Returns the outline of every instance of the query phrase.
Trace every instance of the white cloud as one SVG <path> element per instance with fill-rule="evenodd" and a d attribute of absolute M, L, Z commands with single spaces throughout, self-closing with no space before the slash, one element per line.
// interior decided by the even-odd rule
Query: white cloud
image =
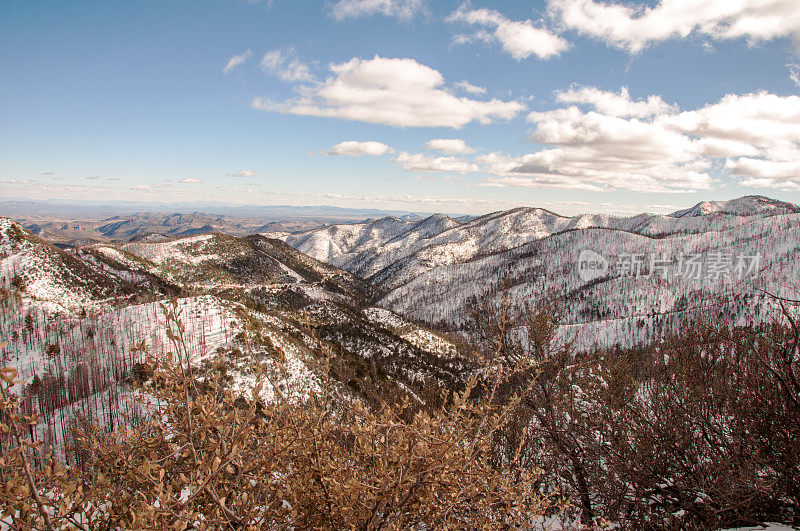
<path fill-rule="evenodd" d="M 713 170 L 739 178 L 744 186 L 792 189 L 800 185 L 800 96 L 783 97 L 765 93 L 724 96 L 719 102 L 694 110 L 681 112 L 673 106 L 664 111 L 662 98 L 652 96 L 643 101 L 632 102 L 627 94 L 604 93 L 596 89 L 588 89 L 581 92 L 557 93 L 557 98 L 568 103 L 579 101 L 597 109 L 586 111 L 574 106 L 543 112 L 531 112 L 528 119 L 537 126 L 532 140 L 547 145 L 543 150 L 515 157 L 494 153 L 475 158 L 481 170 L 496 175 L 484 184 L 492 186 L 515 186 L 591 190 L 623 189 L 644 192 L 683 192 L 713 188 Z"/>
<path fill-rule="evenodd" d="M 727 95 L 718 102 L 699 109 L 664 118 L 664 122 L 689 136 L 700 139 L 698 143 L 704 147 L 704 153 L 709 156 L 725 157 L 725 169 L 732 175 L 744 178 L 741 182 L 744 186 L 789 189 L 796 189 L 800 184 L 800 96 L 782 96 L 762 92 L 753 94 Z"/>
<path fill-rule="evenodd" d="M 765 155 L 782 158 L 798 156 L 797 145 L 800 141 L 800 96 L 790 96 L 784 97 L 764 92 L 750 94 L 736 95 L 727 95 L 718 102 L 693 111 L 687 111 L 676 115 L 663 117 L 662 121 L 689 135 L 737 142 L 759 150 Z"/>
<path fill-rule="evenodd" d="M 447 22 L 460 23 L 486 28 L 469 35 L 456 36 L 455 43 L 460 44 L 475 40 L 479 40 L 487 42 L 498 42 L 504 50 L 517 60 L 522 60 L 534 55 L 541 59 L 546 59 L 558 55 L 569 47 L 566 40 L 545 28 L 535 26 L 530 20 L 520 21 L 513 21 L 496 11 L 488 9 L 470 9 L 467 4 L 463 4 L 447 18 Z"/>
<path fill-rule="evenodd" d="M 470 94 L 485 94 L 487 90 L 483 87 L 477 86 L 472 84 L 465 80 L 455 83 L 454 86 Z"/>
<path fill-rule="evenodd" d="M 190 184 L 201 183 L 201 181 L 195 178 L 185 178 L 180 181 L 181 183 Z"/>
<path fill-rule="evenodd" d="M 537 114 L 530 119 L 539 125 L 534 140 L 555 146 L 517 157 L 510 157 L 495 153 L 479 158 L 483 170 L 501 177 L 488 181 L 497 185 L 525 186 L 541 188 L 597 191 L 609 189 L 622 189 L 643 192 L 668 192 L 710 189 L 712 180 L 707 172 L 709 164 L 700 159 L 693 153 L 691 140 L 651 123 L 606 116 L 593 112 L 585 114 L 574 108 Z"/>
<path fill-rule="evenodd" d="M 463 139 L 433 139 L 425 143 L 425 147 L 430 150 L 439 151 L 448 154 L 467 154 L 474 153 L 475 149 L 467 145 Z"/>
<path fill-rule="evenodd" d="M 591 105 L 598 111 L 609 116 L 626 117 L 643 117 L 675 111 L 675 107 L 665 103 L 660 96 L 650 95 L 647 100 L 631 101 L 627 87 L 623 87 L 619 93 L 603 91 L 593 87 L 574 87 L 566 91 L 561 91 L 556 94 L 558 100 L 565 103 L 573 103 Z"/>
<path fill-rule="evenodd" d="M 358 157 L 365 155 L 379 156 L 392 151 L 391 147 L 383 143 L 375 141 L 344 141 L 332 147 L 332 148 L 325 153 L 332 156 L 339 155 Z"/>
<path fill-rule="evenodd" d="M 283 51 L 279 49 L 275 49 L 268 52 L 263 56 L 260 64 L 262 69 L 266 72 L 272 73 L 282 80 L 291 82 L 298 81 L 312 81 L 314 77 L 307 64 L 298 59 L 294 50 L 290 49 Z"/>
<path fill-rule="evenodd" d="M 462 173 L 475 172 L 480 169 L 476 164 L 468 162 L 453 156 L 439 157 L 432 157 L 422 154 L 411 154 L 403 151 L 396 157 L 395 161 L 402 166 L 404 170 L 415 172 L 449 172 Z"/>
<path fill-rule="evenodd" d="M 494 187 L 512 186 L 587 191 L 625 190 L 656 193 L 677 193 L 713 189 L 722 176 L 731 176 L 744 186 L 800 191 L 800 96 L 779 96 L 764 92 L 726 96 L 718 101 L 693 110 L 682 111 L 656 95 L 634 100 L 624 87 L 620 92 L 606 92 L 593 87 L 575 87 L 555 94 L 555 99 L 566 106 L 547 111 L 530 113 L 527 120 L 536 126 L 531 140 L 545 147 L 537 151 L 520 155 L 509 155 L 498 152 L 469 157 L 475 151 L 462 139 L 434 139 L 426 142 L 426 148 L 443 152 L 447 157 L 401 151 L 393 160 L 408 172 L 482 173 L 492 175 L 480 185 Z M 381 142 L 369 149 L 359 141 L 337 145 L 330 151 L 382 154 L 390 149 Z"/>
<path fill-rule="evenodd" d="M 331 6 L 331 14 L 334 19 L 339 20 L 369 16 L 379 14 L 390 17 L 395 17 L 404 20 L 409 20 L 417 14 L 425 9 L 426 4 L 426 0 L 340 0 Z"/>
<path fill-rule="evenodd" d="M 725 167 L 734 175 L 745 177 L 743 184 L 747 186 L 759 186 L 772 188 L 786 186 L 787 183 L 797 187 L 800 183 L 796 182 L 800 177 L 800 160 L 788 161 L 778 161 L 749 158 L 740 158 L 736 160 L 730 160 Z"/>
<path fill-rule="evenodd" d="M 335 118 L 401 127 L 444 127 L 459 128 L 473 121 L 486 124 L 496 120 L 511 119 L 526 108 L 521 102 L 497 100 L 482 101 L 456 96 L 444 87 L 444 78 L 441 73 L 412 59 L 395 59 L 376 56 L 372 59 L 354 58 L 347 62 L 331 66 L 332 75 L 321 84 L 299 87 L 300 97 L 283 102 L 275 102 L 259 98 L 253 99 L 252 106 L 257 109 L 292 114 Z"/>
<path fill-rule="evenodd" d="M 223 74 L 227 74 L 245 63 L 252 55 L 252 51 L 248 49 L 244 52 L 240 54 L 232 56 L 227 62 L 222 70 Z"/>
<path fill-rule="evenodd" d="M 800 87 L 800 65 L 795 64 L 787 65 L 789 70 L 789 78 L 796 86 Z"/>
<path fill-rule="evenodd" d="M 710 137 L 701 138 L 697 141 L 698 151 L 703 154 L 713 158 L 723 158 L 745 156 L 759 156 L 759 150 L 753 146 L 747 143 L 734 140 Z"/>
<path fill-rule="evenodd" d="M 548 0 L 549 11 L 565 28 L 575 30 L 582 34 L 598 38 L 611 45 L 635 53 L 641 50 L 650 43 L 676 38 L 685 38 L 694 33 L 706 35 L 714 39 L 746 38 L 751 41 L 769 40 L 780 37 L 800 38 L 800 2 L 792 0 L 662 0 L 652 7 L 636 7 L 620 3 L 603 3 L 592 0 Z"/>
<path fill-rule="evenodd" d="M 231 177 L 252 177 L 257 176 L 257 171 L 253 170 L 241 170 L 234 173 L 228 173 L 227 175 Z"/>

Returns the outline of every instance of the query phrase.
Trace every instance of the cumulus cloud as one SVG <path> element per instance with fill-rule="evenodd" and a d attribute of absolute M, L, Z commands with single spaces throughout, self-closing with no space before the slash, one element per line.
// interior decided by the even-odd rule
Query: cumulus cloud
<path fill-rule="evenodd" d="M 467 154 L 474 153 L 475 149 L 467 145 L 463 139 L 433 139 L 425 143 L 425 147 L 430 150 L 437 151 L 447 154 Z"/>
<path fill-rule="evenodd" d="M 223 74 L 227 74 L 245 63 L 252 55 L 252 51 L 248 49 L 244 52 L 240 54 L 232 56 L 225 65 L 222 70 Z"/>
<path fill-rule="evenodd" d="M 307 64 L 296 57 L 296 52 L 292 49 L 285 50 L 275 49 L 265 53 L 260 63 L 262 69 L 266 72 L 276 75 L 279 79 L 290 82 L 301 81 L 312 81 L 314 77 Z"/>
<path fill-rule="evenodd" d="M 459 128 L 473 121 L 486 124 L 494 121 L 511 119 L 526 108 L 521 102 L 496 100 L 483 101 L 454 95 L 446 86 L 443 75 L 434 69 L 407 58 L 384 58 L 376 55 L 373 59 L 354 58 L 344 63 L 330 66 L 332 73 L 323 83 L 298 87 L 299 97 L 283 102 L 277 102 L 255 97 L 251 105 L 257 109 L 291 114 L 334 118 L 400 127 L 444 127 Z"/>
<path fill-rule="evenodd" d="M 426 0 L 340 0 L 331 6 L 330 11 L 332 17 L 337 20 L 342 20 L 350 18 L 356 18 L 380 14 L 389 17 L 393 17 L 404 20 L 409 20 L 425 9 L 426 4 Z"/>
<path fill-rule="evenodd" d="M 676 38 L 685 38 L 694 33 L 708 36 L 713 39 L 746 38 L 751 41 L 768 40 L 781 37 L 793 37 L 800 40 L 800 4 L 795 0 L 763 0 L 751 1 L 717 0 L 661 0 L 652 7 L 632 6 L 627 3 L 608 3 L 591 0 L 548 0 L 549 12 L 566 28 L 601 40 L 613 46 L 635 53 L 641 50 L 650 43 Z"/>
<path fill-rule="evenodd" d="M 649 96 L 646 100 L 632 101 L 627 87 L 622 87 L 619 93 L 603 91 L 593 87 L 574 87 L 568 90 L 559 92 L 556 95 L 558 100 L 565 103 L 572 103 L 590 105 L 600 112 L 606 115 L 621 117 L 643 117 L 675 111 L 675 107 L 664 102 L 660 96 L 654 95 Z"/>
<path fill-rule="evenodd" d="M 334 146 L 324 154 L 332 156 L 342 155 L 345 156 L 359 157 L 364 155 L 379 156 L 392 151 L 392 148 L 386 144 L 375 141 L 344 141 Z"/>
<path fill-rule="evenodd" d="M 662 98 L 652 97 L 633 103 L 626 91 L 615 93 L 589 88 L 557 94 L 557 99 L 565 103 L 581 102 L 593 107 L 588 111 L 575 105 L 549 111 L 529 113 L 528 120 L 537 127 L 531 139 L 547 147 L 537 152 L 516 156 L 493 153 L 475 158 L 482 171 L 495 175 L 485 183 L 492 186 L 521 186 L 589 190 L 624 189 L 645 192 L 683 192 L 713 188 L 713 168 L 738 178 L 746 186 L 794 189 L 800 182 L 800 96 L 783 97 L 763 92 L 751 94 L 725 96 L 720 101 L 695 110 L 683 111 L 671 106 L 664 107 Z"/>
<path fill-rule="evenodd" d="M 465 80 L 455 83 L 454 86 L 470 94 L 485 94 L 487 90 L 483 87 L 477 86 L 472 84 Z"/>
<path fill-rule="evenodd" d="M 496 176 L 487 182 L 496 186 L 523 186 L 540 188 L 597 191 L 611 189 L 623 189 L 642 192 L 666 192 L 711 189 L 711 178 L 706 172 L 709 166 L 691 155 L 691 141 L 652 125 L 633 119 L 628 120 L 600 115 L 594 112 L 583 114 L 575 107 L 562 112 L 544 113 L 531 117 L 539 126 L 534 140 L 555 146 L 517 157 L 494 153 L 477 158 L 483 170 Z"/>
<path fill-rule="evenodd" d="M 428 149 L 443 152 L 446 157 L 401 151 L 393 160 L 404 169 L 413 172 L 481 173 L 490 175 L 480 186 L 503 187 L 507 186 L 590 191 L 625 190 L 656 193 L 678 193 L 713 189 L 721 177 L 728 176 L 749 187 L 800 190 L 800 96 L 780 96 L 764 92 L 728 95 L 715 102 L 693 110 L 682 110 L 655 95 L 635 100 L 624 87 L 618 92 L 601 90 L 594 87 L 573 87 L 556 93 L 554 99 L 564 105 L 551 110 L 530 112 L 527 119 L 535 128 L 530 140 L 543 146 L 540 150 L 520 155 L 511 155 L 498 152 L 476 155 L 463 139 L 433 139 L 424 144 Z M 380 143 L 369 149 L 359 141 L 336 145 L 332 151 L 383 154 L 389 147 Z"/>
<path fill-rule="evenodd" d="M 780 96 L 764 92 L 736 95 L 727 95 L 718 102 L 693 111 L 688 111 L 662 118 L 664 122 L 689 135 L 738 142 L 760 150 L 763 154 L 781 158 L 798 156 L 797 145 L 800 141 L 800 96 Z"/>
<path fill-rule="evenodd" d="M 454 42 L 458 44 L 479 40 L 489 43 L 499 43 L 505 51 L 518 60 L 522 60 L 534 55 L 541 59 L 546 59 L 558 55 L 569 47 L 566 40 L 545 28 L 535 26 L 531 20 L 519 21 L 512 21 L 497 11 L 488 9 L 470 9 L 468 4 L 464 4 L 446 18 L 448 22 L 477 26 L 479 30 L 471 34 L 457 36 Z"/>
<path fill-rule="evenodd" d="M 433 157 L 423 154 L 413 154 L 402 151 L 395 160 L 403 169 L 413 172 L 443 172 L 466 173 L 479 171 L 479 167 L 475 164 L 458 158 L 453 156 L 439 157 Z"/>
<path fill-rule="evenodd" d="M 194 178 L 185 178 L 180 181 L 182 183 L 189 184 L 193 184 L 200 183 L 202 182 L 198 179 Z"/>
<path fill-rule="evenodd" d="M 718 102 L 693 111 L 685 112 L 662 119 L 666 124 L 691 137 L 700 139 L 699 144 L 704 147 L 704 153 L 710 156 L 725 157 L 725 168 L 733 175 L 744 178 L 742 184 L 747 186 L 791 189 L 795 189 L 800 181 L 800 96 L 780 96 L 763 92 L 750 94 L 727 95 Z"/>
<path fill-rule="evenodd" d="M 744 157 L 728 161 L 726 168 L 734 175 L 740 176 L 745 178 L 742 185 L 771 188 L 796 188 L 798 184 L 798 176 L 800 176 L 800 160 L 788 161 L 777 161 Z"/>
<path fill-rule="evenodd" d="M 228 173 L 227 176 L 232 177 L 252 177 L 257 176 L 257 171 L 253 170 L 241 170 L 234 173 Z"/>

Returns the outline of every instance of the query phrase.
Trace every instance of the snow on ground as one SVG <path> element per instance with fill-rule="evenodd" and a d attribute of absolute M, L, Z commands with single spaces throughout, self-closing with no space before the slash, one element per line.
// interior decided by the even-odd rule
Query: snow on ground
<path fill-rule="evenodd" d="M 81 279 L 59 263 L 52 254 L 57 252 L 48 247 L 34 244 L 25 235 L 21 238 L 17 235 L 20 230 L 11 220 L 3 218 L 0 221 L 0 278 L 4 287 L 9 290 L 17 278 L 24 282 L 23 299 L 29 304 L 34 304 L 43 308 L 52 313 L 68 311 L 95 304 L 89 292 L 81 287 Z"/>
<path fill-rule="evenodd" d="M 9 344 L 2 351 L 3 363 L 17 368 L 21 381 L 30 383 L 35 376 L 49 372 L 64 372 L 90 358 L 99 363 L 114 364 L 119 359 L 131 366 L 131 347 L 144 341 L 151 352 L 162 352 L 172 348 L 166 334 L 160 303 L 154 302 L 130 306 L 83 319 L 49 315 L 46 311 L 29 310 L 25 313 L 9 309 L 0 321 L 0 336 Z M 231 303 L 207 295 L 178 299 L 178 309 L 186 329 L 186 345 L 191 359 L 200 361 L 213 354 L 218 347 L 229 344 L 241 328 Z M 50 345 L 58 345 L 59 354 L 47 353 Z M 31 326 L 27 324 L 29 314 Z"/>
<path fill-rule="evenodd" d="M 127 243 L 122 246 L 122 250 L 150 261 L 161 267 L 188 266 L 197 266 L 206 262 L 219 260 L 223 255 L 227 259 L 246 254 L 250 249 L 233 237 L 214 233 L 181 238 L 176 240 L 158 243 L 140 242 Z"/>
<path fill-rule="evenodd" d="M 7 218 L 0 218 L 0 243 L 11 243 L 12 240 L 9 231 L 11 230 L 14 223 L 11 219 Z"/>
<path fill-rule="evenodd" d="M 141 284 L 149 280 L 145 275 L 139 272 L 141 268 L 141 263 L 138 264 L 115 249 L 110 247 L 94 248 L 101 254 L 123 265 L 126 269 L 115 268 L 100 260 L 93 254 L 81 251 L 80 256 L 82 259 L 96 268 L 135 285 Z"/>
<path fill-rule="evenodd" d="M 362 311 L 368 321 L 390 330 L 397 334 L 403 339 L 415 346 L 426 351 L 441 355 L 456 355 L 456 347 L 451 343 L 440 336 L 428 330 L 423 329 L 399 316 L 387 309 L 376 307 L 370 307 Z"/>
<path fill-rule="evenodd" d="M 387 309 L 376 307 L 370 307 L 363 310 L 364 315 L 369 321 L 390 329 L 400 328 L 409 324 L 409 322 Z"/>
<path fill-rule="evenodd" d="M 0 276 L 10 280 L 17 276 L 25 278 L 25 298 L 52 313 L 65 312 L 73 310 L 77 308 L 90 306 L 94 304 L 91 296 L 83 290 L 73 286 L 67 286 L 60 279 L 61 271 L 55 268 L 40 256 L 22 250 L 0 261 Z"/>
<path fill-rule="evenodd" d="M 18 381 L 15 391 L 23 396 L 23 410 L 39 414 L 39 424 L 33 429 L 37 438 L 53 446 L 63 458 L 72 440 L 74 428 L 95 423 L 111 427 L 127 422 L 124 417 L 142 413 L 139 408 L 131 404 L 133 388 L 129 385 L 136 370 L 136 363 L 144 360 L 145 353 L 134 352 L 133 346 L 144 343 L 151 354 L 175 351 L 168 338 L 160 305 L 156 302 L 136 305 L 81 318 L 64 314 L 54 315 L 41 308 L 6 303 L 0 305 L 0 336 L 7 344 L 0 352 L 0 366 L 16 367 Z M 186 350 L 194 364 L 214 354 L 217 348 L 233 344 L 235 336 L 240 330 L 235 305 L 211 296 L 200 296 L 177 300 L 177 308 L 185 328 Z"/>
<path fill-rule="evenodd" d="M 267 333 L 273 343 L 285 356 L 285 384 L 288 397 L 295 398 L 303 398 L 313 393 L 318 393 L 322 391 L 322 384 L 318 376 L 311 371 L 305 361 L 308 357 L 306 350 L 293 341 L 286 335 L 273 330 Z"/>
<path fill-rule="evenodd" d="M 146 354 L 132 348 L 143 343 L 151 354 L 175 352 L 179 347 L 169 340 L 161 303 L 153 302 L 131 306 L 83 318 L 51 315 L 41 310 L 37 313 L 23 314 L 6 305 L 0 305 L 0 337 L 9 344 L 0 350 L 0 366 L 16 367 L 20 382 L 15 391 L 23 395 L 26 410 L 38 413 L 41 421 L 34 429 L 38 439 L 54 446 L 63 458 L 71 443 L 73 430 L 84 422 L 113 427 L 125 422 L 123 415 L 144 415 L 141 407 L 130 405 L 134 387 L 130 385 L 136 373 L 136 363 L 144 360 Z M 223 353 L 231 390 L 249 395 L 256 381 L 253 364 L 260 363 L 268 376 L 260 396 L 266 400 L 277 400 L 277 390 L 283 398 L 300 399 L 323 390 L 321 378 L 314 370 L 313 349 L 317 346 L 311 338 L 303 337 L 297 329 L 275 316 L 249 312 L 242 305 L 209 295 L 177 299 L 177 314 L 185 329 L 185 352 L 194 366 L 207 366 L 219 353 Z M 264 333 L 268 347 L 244 340 L 245 324 L 253 319 Z M 166 307 L 172 311 L 171 303 L 165 302 Z"/>
<path fill-rule="evenodd" d="M 186 252 L 191 249 L 196 250 L 203 247 L 199 244 L 210 242 L 214 236 L 213 234 L 205 234 L 172 241 L 156 243 L 145 242 L 147 243 L 136 242 L 125 244 L 123 249 L 136 255 L 151 261 L 157 264 L 162 264 L 168 261 L 175 260 L 185 261 L 193 264 L 197 264 L 207 259 L 212 259 L 218 257 L 214 254 L 208 254 L 196 252 Z"/>
<path fill-rule="evenodd" d="M 456 347 L 439 336 L 429 331 L 421 329 L 416 329 L 401 335 L 401 337 L 420 349 L 442 355 L 456 355 Z"/>

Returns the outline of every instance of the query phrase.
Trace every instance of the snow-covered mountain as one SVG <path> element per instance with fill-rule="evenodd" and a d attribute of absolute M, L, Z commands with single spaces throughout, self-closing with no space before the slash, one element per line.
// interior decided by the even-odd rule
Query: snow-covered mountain
<path fill-rule="evenodd" d="M 464 323 L 470 305 L 477 300 L 498 299 L 501 283 L 509 284 L 513 302 L 521 304 L 541 299 L 543 286 L 558 293 L 564 304 L 567 327 L 584 347 L 619 342 L 626 344 L 657 339 L 662 331 L 678 326 L 684 319 L 702 314 L 708 317 L 730 316 L 735 321 L 754 314 L 767 318 L 770 305 L 763 292 L 790 294 L 800 285 L 800 274 L 793 265 L 800 256 L 800 207 L 756 195 L 722 202 L 707 202 L 667 215 L 642 214 L 628 217 L 602 215 L 560 216 L 544 209 L 520 208 L 491 214 L 461 224 L 438 215 L 412 224 L 395 219 L 382 219 L 349 226 L 331 226 L 282 237 L 299 250 L 355 273 L 388 290 L 379 305 L 430 324 L 458 329 Z M 605 259 L 609 271 L 586 282 L 578 273 L 580 252 L 591 249 Z M 438 230 L 420 230 L 416 227 L 442 227 Z M 685 267 L 691 259 L 691 274 L 686 274 Z"/>
<path fill-rule="evenodd" d="M 705 216 L 711 214 L 724 214 L 740 216 L 765 215 L 799 213 L 800 209 L 797 205 L 760 196 L 746 196 L 735 200 L 723 201 L 707 201 L 699 203 L 691 208 L 674 212 L 669 216 L 679 218 Z"/>
<path fill-rule="evenodd" d="M 118 422 L 126 407 L 126 394 L 144 354 L 131 348 L 144 342 L 153 353 L 171 349 L 160 306 L 169 297 L 175 298 L 186 331 L 187 351 L 194 364 L 201 367 L 222 355 L 232 387 L 247 388 L 254 382 L 253 364 L 260 364 L 270 378 L 262 393 L 266 399 L 332 386 L 345 396 L 367 401 L 380 399 L 380 393 L 406 394 L 413 400 L 455 385 L 465 366 L 451 340 L 386 310 L 370 307 L 381 292 L 357 276 L 305 255 L 281 241 L 257 235 L 240 238 L 216 233 L 154 242 L 139 241 L 123 244 L 95 244 L 69 252 L 59 249 L 6 218 L 0 220 L 0 345 L 0 361 L 17 369 L 24 397 L 44 417 L 42 437 L 58 445 L 66 440 L 78 417 L 98 418 L 104 422 Z"/>
<path fill-rule="evenodd" d="M 0 218 L 0 278 L 7 289 L 13 288 L 20 298 L 30 305 L 40 307 L 52 313 L 75 312 L 83 308 L 94 307 L 107 307 L 121 301 L 127 301 L 147 293 L 125 279 L 95 267 L 72 254 L 57 248 L 7 218 Z"/>

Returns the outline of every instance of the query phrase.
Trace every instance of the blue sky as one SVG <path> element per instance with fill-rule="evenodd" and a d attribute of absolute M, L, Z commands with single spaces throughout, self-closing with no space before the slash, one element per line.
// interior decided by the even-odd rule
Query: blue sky
<path fill-rule="evenodd" d="M 411 0 L 341 0 L 337 2 L 217 0 L 63 1 L 3 0 L 0 9 L 0 197 L 17 199 L 78 200 L 207 201 L 247 204 L 327 205 L 478 214 L 525 204 L 566 212 L 666 212 L 702 200 L 761 194 L 800 203 L 800 57 L 800 4 L 793 0 L 762 0 L 739 3 L 722 0 L 663 0 L 634 6 L 585 0 L 548 0 L 541 2 L 462 2 Z"/>

